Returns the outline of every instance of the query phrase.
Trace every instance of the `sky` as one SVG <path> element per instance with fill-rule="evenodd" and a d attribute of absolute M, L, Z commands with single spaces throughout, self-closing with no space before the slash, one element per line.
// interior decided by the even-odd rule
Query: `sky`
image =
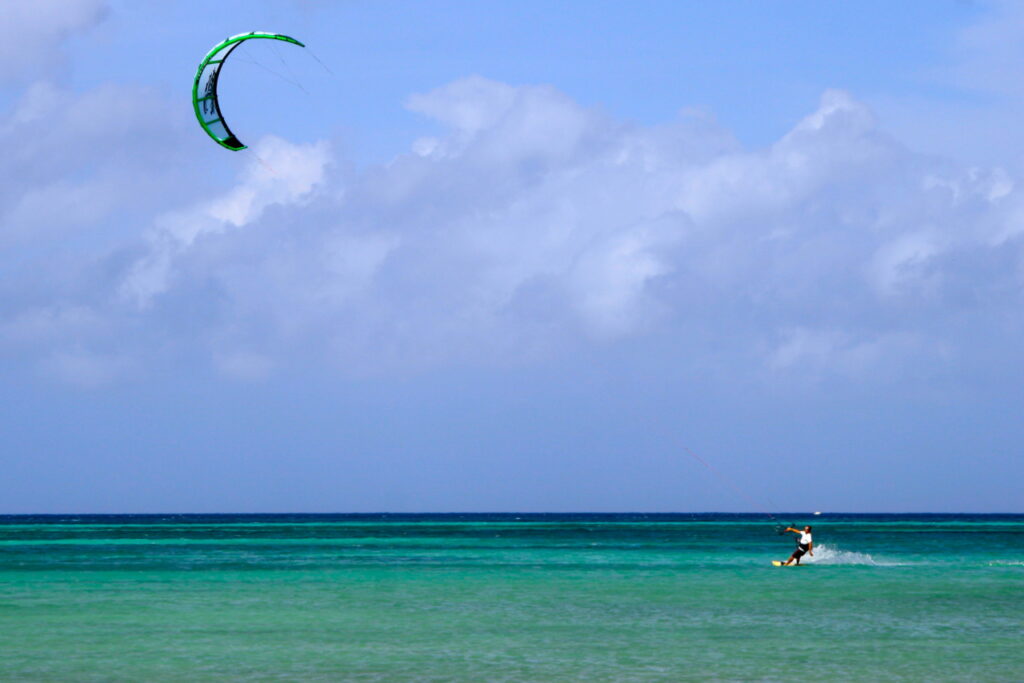
<path fill-rule="evenodd" d="M 39 0 L 0 7 L 0 272 L 0 513 L 610 511 L 1023 512 L 1024 242 L 1024 6 L 1011 2 L 695 3 L 234 0 L 216 3 L 112 0 Z M 224 37 L 254 30 L 291 34 L 307 48 L 253 40 L 225 63 L 219 93 L 226 120 L 249 149 L 232 153 L 209 140 L 195 120 L 189 95 L 197 64 Z"/>

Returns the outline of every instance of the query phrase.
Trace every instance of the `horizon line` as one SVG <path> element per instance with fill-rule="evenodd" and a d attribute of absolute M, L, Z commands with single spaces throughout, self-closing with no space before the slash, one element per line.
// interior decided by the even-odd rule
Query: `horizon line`
<path fill-rule="evenodd" d="M 800 516 L 819 517 L 853 515 L 977 515 L 1024 515 L 1024 511 L 991 511 L 985 512 L 967 511 L 787 511 L 772 513 L 744 511 L 709 510 L 705 511 L 632 511 L 345 511 L 323 512 L 293 511 L 246 512 L 234 511 L 198 512 L 0 512 L 0 517 L 15 517 L 122 516 L 276 516 L 287 515 L 320 516 L 342 515 L 355 516 L 377 516 L 428 515 L 444 516 L 467 515 L 501 515 L 505 516 L 520 515 L 659 515 L 741 515 L 762 517 L 785 516 Z"/>

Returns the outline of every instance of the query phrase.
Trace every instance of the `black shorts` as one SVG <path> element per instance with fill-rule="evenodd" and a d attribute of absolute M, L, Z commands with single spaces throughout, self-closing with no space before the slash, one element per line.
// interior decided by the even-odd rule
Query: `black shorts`
<path fill-rule="evenodd" d="M 808 550 L 808 546 L 803 545 L 799 545 L 793 554 L 793 557 L 798 558 L 802 557 Z"/>

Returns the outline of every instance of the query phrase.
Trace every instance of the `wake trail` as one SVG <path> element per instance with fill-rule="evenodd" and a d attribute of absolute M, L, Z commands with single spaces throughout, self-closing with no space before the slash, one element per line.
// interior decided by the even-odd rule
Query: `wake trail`
<path fill-rule="evenodd" d="M 802 559 L 803 563 L 810 564 L 833 565 L 882 566 L 903 566 L 907 563 L 895 562 L 877 559 L 869 553 L 843 550 L 827 544 L 816 544 L 814 548 L 814 556 L 805 555 Z"/>

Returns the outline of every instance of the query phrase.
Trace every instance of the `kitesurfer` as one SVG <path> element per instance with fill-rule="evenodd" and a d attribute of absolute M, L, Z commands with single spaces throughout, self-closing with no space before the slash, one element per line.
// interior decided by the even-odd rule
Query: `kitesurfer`
<path fill-rule="evenodd" d="M 800 535 L 798 540 L 797 547 L 789 558 L 783 565 L 787 566 L 793 563 L 800 564 L 800 558 L 806 553 L 813 557 L 813 550 L 812 527 L 808 525 L 801 530 L 790 527 L 785 528 L 785 532 L 792 532 Z"/>

